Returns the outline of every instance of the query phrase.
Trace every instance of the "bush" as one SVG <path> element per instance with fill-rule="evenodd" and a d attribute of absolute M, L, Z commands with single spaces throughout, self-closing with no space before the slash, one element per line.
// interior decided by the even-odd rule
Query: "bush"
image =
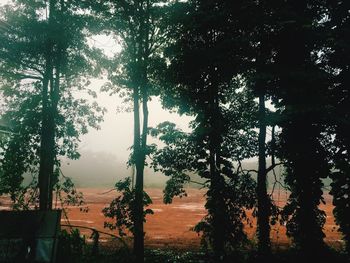
<path fill-rule="evenodd" d="M 70 232 L 63 230 L 60 232 L 58 240 L 57 259 L 57 263 L 73 263 L 84 262 L 83 257 L 85 251 L 87 246 L 86 242 L 85 237 L 81 235 L 80 231 L 77 229 L 72 229 Z"/>

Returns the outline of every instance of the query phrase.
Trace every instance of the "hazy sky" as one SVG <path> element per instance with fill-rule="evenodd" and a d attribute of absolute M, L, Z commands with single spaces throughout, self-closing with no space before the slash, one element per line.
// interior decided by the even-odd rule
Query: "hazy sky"
<path fill-rule="evenodd" d="M 103 151 L 115 154 L 124 160 L 126 160 L 129 153 L 127 149 L 132 145 L 133 137 L 133 112 L 117 112 L 117 107 L 122 105 L 121 99 L 117 96 L 110 96 L 104 93 L 99 93 L 97 100 L 100 105 L 106 107 L 108 112 L 105 116 L 105 120 L 101 125 L 101 130 L 92 130 L 86 135 L 82 137 L 81 148 L 83 150 L 93 151 L 98 152 Z M 191 117 L 185 116 L 180 116 L 177 114 L 171 113 L 161 108 L 161 104 L 157 98 L 153 98 L 149 103 L 149 126 L 155 127 L 159 123 L 165 121 L 175 122 L 182 129 L 186 130 Z M 104 80 L 95 80 L 92 85 L 98 88 L 103 84 Z"/>
<path fill-rule="evenodd" d="M 120 160 L 126 162 L 130 153 L 128 149 L 132 144 L 133 140 L 133 113 L 124 111 L 121 112 L 116 109 L 124 106 L 121 98 L 117 95 L 110 96 L 106 93 L 102 93 L 98 92 L 100 88 L 107 80 L 93 80 L 91 85 L 98 93 L 97 103 L 107 109 L 107 113 L 101 126 L 101 130 L 90 130 L 89 134 L 82 137 L 81 149 L 82 151 L 105 152 L 114 154 Z M 170 121 L 176 123 L 181 129 L 186 130 L 188 129 L 188 124 L 192 118 L 188 116 L 180 116 L 175 113 L 171 113 L 163 109 L 159 100 L 157 97 L 153 97 L 149 104 L 149 126 L 153 127 L 164 121 Z M 90 43 L 104 51 L 106 55 L 112 56 L 120 51 L 120 47 L 113 38 L 102 35 L 98 35 L 89 40 Z M 152 142 L 152 138 L 150 138 L 149 142 Z"/>

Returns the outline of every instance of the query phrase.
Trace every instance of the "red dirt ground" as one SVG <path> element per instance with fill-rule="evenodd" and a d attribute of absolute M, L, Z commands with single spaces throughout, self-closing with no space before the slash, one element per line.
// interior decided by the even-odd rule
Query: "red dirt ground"
<path fill-rule="evenodd" d="M 151 196 L 153 203 L 150 207 L 154 210 L 154 215 L 148 215 L 145 227 L 145 243 L 147 247 L 186 249 L 184 248 L 199 248 L 200 242 L 200 238 L 197 234 L 190 230 L 206 213 L 204 206 L 205 199 L 203 191 L 195 189 L 188 189 L 188 197 L 181 198 L 176 198 L 172 204 L 168 205 L 163 204 L 162 199 L 162 189 L 146 189 L 147 193 Z M 80 212 L 79 208 L 71 207 L 68 210 L 68 217 L 71 224 L 96 228 L 98 230 L 115 234 L 118 233 L 103 228 L 105 219 L 101 211 L 115 197 L 116 193 L 112 192 L 105 194 L 100 194 L 107 190 L 101 189 L 86 189 L 80 189 L 84 194 L 86 203 L 89 208 L 89 213 Z M 321 209 L 325 210 L 327 215 L 327 219 L 324 231 L 326 235 L 326 241 L 332 246 L 338 247 L 342 245 L 341 236 L 334 222 L 332 211 L 331 196 L 325 195 L 326 205 L 322 205 Z M 283 247 L 289 244 L 289 241 L 285 234 L 285 227 L 277 224 L 271 228 L 271 235 L 276 248 Z M 286 192 L 275 193 L 274 197 L 278 206 L 283 206 L 287 196 Z M 254 239 L 255 233 L 255 222 L 253 219 L 253 227 L 246 226 L 246 230 L 249 236 Z M 88 237 L 92 234 L 89 230 L 80 230 Z M 101 236 L 101 241 L 107 241 L 108 237 Z M 62 218 L 62 224 L 67 224 L 66 220 Z"/>

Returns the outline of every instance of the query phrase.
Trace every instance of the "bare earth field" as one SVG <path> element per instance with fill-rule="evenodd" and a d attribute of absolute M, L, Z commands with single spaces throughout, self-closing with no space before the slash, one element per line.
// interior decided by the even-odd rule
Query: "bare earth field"
<path fill-rule="evenodd" d="M 205 198 L 204 191 L 193 189 L 188 189 L 188 197 L 182 198 L 176 198 L 172 204 L 168 205 L 163 204 L 162 199 L 162 189 L 146 189 L 147 193 L 151 196 L 153 203 L 150 207 L 154 210 L 154 215 L 148 215 L 145 227 L 145 243 L 147 247 L 168 248 L 178 249 L 199 248 L 200 244 L 200 237 L 194 232 L 190 230 L 206 213 L 204 206 Z M 89 209 L 89 213 L 81 212 L 79 208 L 71 207 L 68 210 L 68 218 L 71 225 L 76 225 L 96 228 L 98 230 L 114 234 L 118 231 L 110 231 L 103 227 L 105 219 L 101 211 L 115 196 L 116 192 L 103 193 L 107 191 L 103 189 L 78 189 L 84 193 L 86 203 Z M 331 196 L 325 195 L 326 205 L 320 206 L 327 213 L 327 220 L 324 231 L 326 235 L 326 241 L 332 246 L 337 247 L 342 246 L 341 236 L 334 222 L 332 211 Z M 271 228 L 271 235 L 276 249 L 288 246 L 289 241 L 285 234 L 285 227 L 277 224 Z M 278 206 L 283 206 L 288 195 L 283 191 L 275 193 L 274 197 Z M 246 230 L 249 236 L 254 240 L 255 234 L 255 222 L 253 218 L 253 227 L 246 225 Z M 91 231 L 82 229 L 81 231 L 89 239 Z M 110 238 L 105 235 L 101 235 L 101 241 L 107 242 Z M 63 216 L 61 224 L 67 224 L 67 221 Z"/>

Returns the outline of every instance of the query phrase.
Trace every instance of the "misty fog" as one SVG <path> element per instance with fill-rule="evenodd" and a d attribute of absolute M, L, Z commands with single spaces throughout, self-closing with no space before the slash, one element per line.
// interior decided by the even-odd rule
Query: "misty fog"
<path fill-rule="evenodd" d="M 116 181 L 127 176 L 131 176 L 132 170 L 127 168 L 127 164 L 133 140 L 133 113 L 127 110 L 128 105 L 124 103 L 118 95 L 109 96 L 109 94 L 98 92 L 102 85 L 108 80 L 102 79 L 96 79 L 92 81 L 91 88 L 97 91 L 99 96 L 95 99 L 99 105 L 106 108 L 107 112 L 104 117 L 104 122 L 100 125 L 102 129 L 98 130 L 90 129 L 88 134 L 81 136 L 81 140 L 79 148 L 79 152 L 81 156 L 79 160 L 62 159 L 62 170 L 65 175 L 71 177 L 77 185 L 77 187 L 113 187 Z M 176 113 L 172 113 L 162 108 L 161 104 L 157 98 L 153 98 L 149 103 L 149 126 L 154 127 L 158 124 L 165 121 L 170 121 L 176 123 L 178 127 L 185 131 L 189 131 L 189 123 L 193 117 L 187 116 L 180 116 Z M 155 174 L 151 168 L 146 167 L 145 172 L 145 187 L 162 187 L 167 178 L 159 173 Z M 86 94 L 82 94 L 76 93 L 76 96 L 89 98 Z M 156 142 L 153 138 L 149 138 L 150 143 Z"/>

